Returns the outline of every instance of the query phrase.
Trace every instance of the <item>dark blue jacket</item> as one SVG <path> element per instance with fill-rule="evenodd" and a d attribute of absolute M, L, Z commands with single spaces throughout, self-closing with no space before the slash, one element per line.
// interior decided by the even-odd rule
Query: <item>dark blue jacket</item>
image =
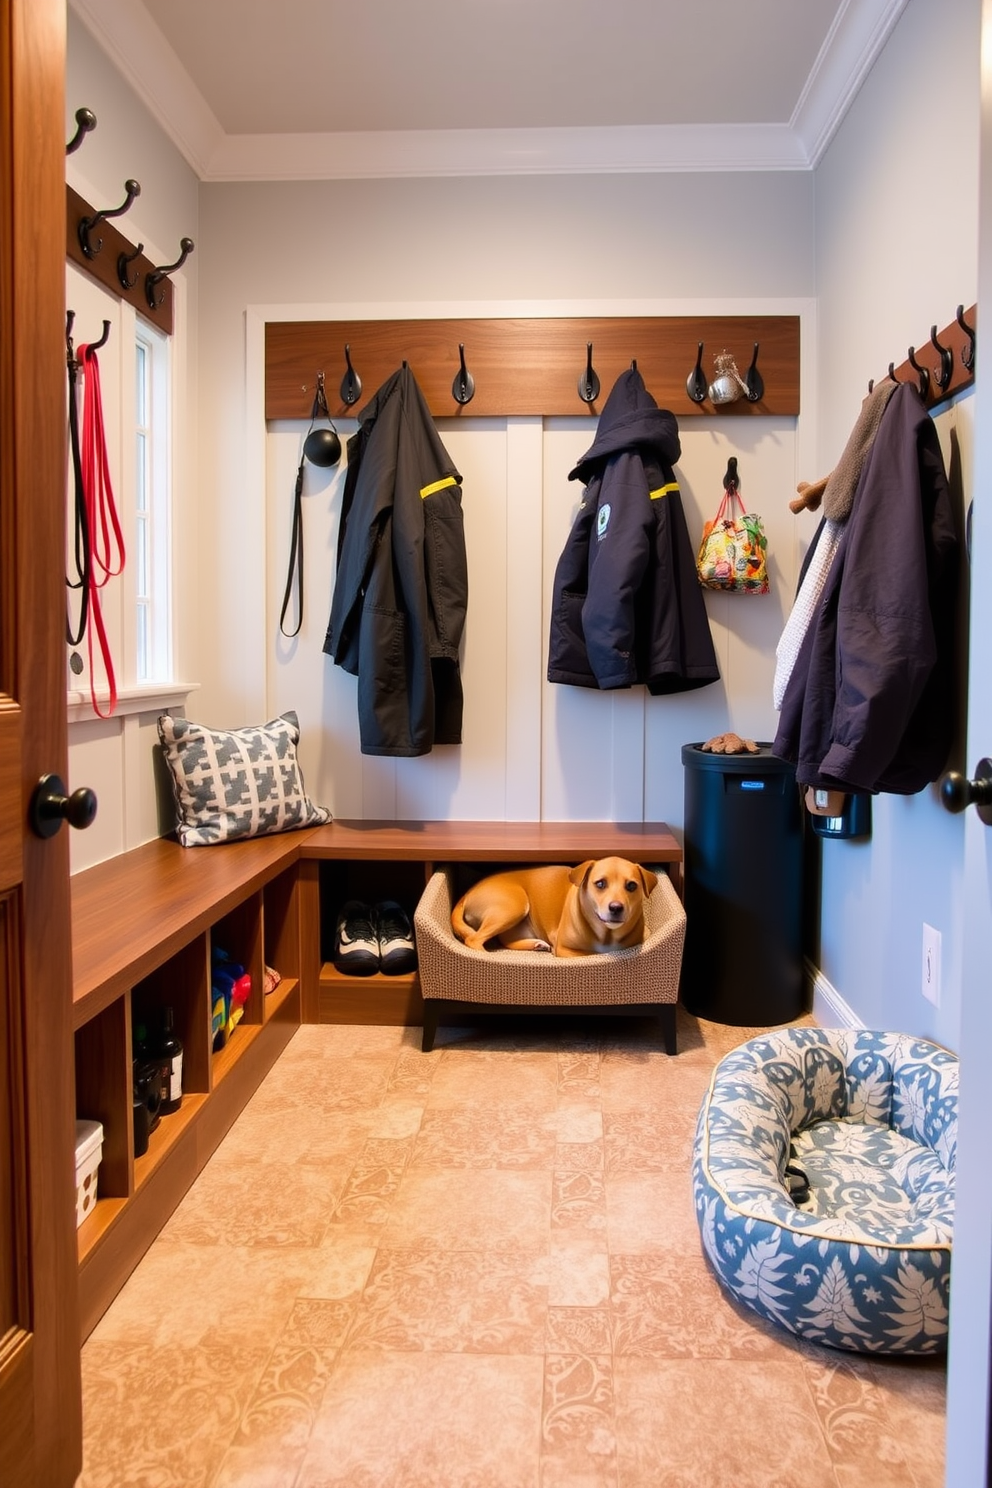
<path fill-rule="evenodd" d="M 587 488 L 556 570 L 550 630 L 548 677 L 550 681 L 607 690 L 643 683 L 652 695 L 689 691 L 719 679 L 719 671 L 673 466 L 681 453 L 676 419 L 672 413 L 659 408 L 634 368 L 618 378 L 603 408 L 595 441 L 568 478 L 581 480 Z"/>
<path fill-rule="evenodd" d="M 460 744 L 463 702 L 458 652 L 467 608 L 467 565 L 461 504 L 461 478 L 443 446 L 414 375 L 406 366 L 391 376 L 358 415 L 359 429 L 348 442 L 348 459 L 333 598 L 323 650 L 345 670 L 357 675 L 361 753 L 369 755 L 420 756 L 437 744 Z"/>
<path fill-rule="evenodd" d="M 856 488 L 851 513 L 785 691 L 773 753 L 795 764 L 799 783 L 836 789 L 911 794 L 938 778 L 948 758 L 956 719 L 955 690 L 957 651 L 955 633 L 960 544 L 942 454 L 933 422 L 913 385 L 901 384 L 890 398 Z"/>

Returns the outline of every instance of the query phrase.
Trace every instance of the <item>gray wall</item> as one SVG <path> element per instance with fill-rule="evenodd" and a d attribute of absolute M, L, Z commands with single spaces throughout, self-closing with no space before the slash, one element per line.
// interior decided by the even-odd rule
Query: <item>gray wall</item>
<path fill-rule="evenodd" d="M 980 2 L 969 0 L 939 6 L 912 0 L 815 174 L 815 245 L 819 376 L 815 426 L 820 474 L 828 472 L 841 452 L 871 377 L 883 377 L 890 362 L 902 363 L 910 344 L 924 344 L 934 321 L 940 328 L 952 321 L 958 304 L 972 305 L 977 293 Z M 913 797 L 876 797 L 871 842 L 828 842 L 823 847 L 820 968 L 865 1026 L 907 1029 L 957 1047 L 960 1023 L 961 925 L 964 825 L 941 808 L 935 786 Z M 973 398 L 967 395 L 937 419 L 946 458 L 962 505 L 970 498 L 973 448 Z M 921 995 L 922 927 L 925 921 L 942 934 L 942 1007 L 936 1010 Z M 954 765 L 964 766 L 963 718 Z M 933 80 L 955 80 L 939 89 L 939 108 Z"/>

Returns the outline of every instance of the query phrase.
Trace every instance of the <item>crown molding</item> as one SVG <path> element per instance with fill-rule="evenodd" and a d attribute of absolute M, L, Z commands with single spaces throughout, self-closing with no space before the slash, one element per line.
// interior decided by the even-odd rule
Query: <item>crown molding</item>
<path fill-rule="evenodd" d="M 790 122 L 810 169 L 816 167 L 896 24 L 909 0 L 846 0 L 840 9 L 815 61 Z"/>
<path fill-rule="evenodd" d="M 526 129 L 492 129 L 285 135 L 226 136 L 206 169 L 206 181 L 288 180 L 600 173 L 639 173 L 673 171 L 802 170 L 806 166 L 789 126 L 705 126 Z"/>
<path fill-rule="evenodd" d="M 129 0 L 68 0 L 72 8 L 202 181 L 274 181 L 553 174 L 799 171 L 815 168 L 908 0 L 845 0 L 823 45 L 789 124 L 356 132 L 332 134 L 227 135 L 146 8 Z"/>
<path fill-rule="evenodd" d="M 70 6 L 200 179 L 205 179 L 210 160 L 223 145 L 225 132 L 168 41 L 142 5 L 123 0 L 69 0 Z"/>

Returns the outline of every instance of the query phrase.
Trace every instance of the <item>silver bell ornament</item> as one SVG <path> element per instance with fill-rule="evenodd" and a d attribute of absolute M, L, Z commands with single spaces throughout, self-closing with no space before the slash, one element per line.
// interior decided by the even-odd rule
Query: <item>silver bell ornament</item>
<path fill-rule="evenodd" d="M 738 370 L 733 355 L 725 351 L 715 356 L 716 373 L 708 388 L 709 397 L 714 404 L 728 404 L 748 395 L 748 389 Z"/>

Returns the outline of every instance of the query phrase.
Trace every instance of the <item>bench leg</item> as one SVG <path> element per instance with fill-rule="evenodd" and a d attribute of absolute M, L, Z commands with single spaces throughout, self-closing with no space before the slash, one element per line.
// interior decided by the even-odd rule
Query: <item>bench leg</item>
<path fill-rule="evenodd" d="M 438 1004 L 436 999 L 424 999 L 422 1042 L 422 1052 L 431 1052 L 434 1046 L 434 1042 L 438 1025 Z"/>
<path fill-rule="evenodd" d="M 677 1024 L 676 1011 L 676 1004 L 671 1003 L 657 1005 L 658 1014 L 665 1050 L 668 1055 L 675 1055 L 677 1051 L 677 1039 L 676 1028 Z"/>

